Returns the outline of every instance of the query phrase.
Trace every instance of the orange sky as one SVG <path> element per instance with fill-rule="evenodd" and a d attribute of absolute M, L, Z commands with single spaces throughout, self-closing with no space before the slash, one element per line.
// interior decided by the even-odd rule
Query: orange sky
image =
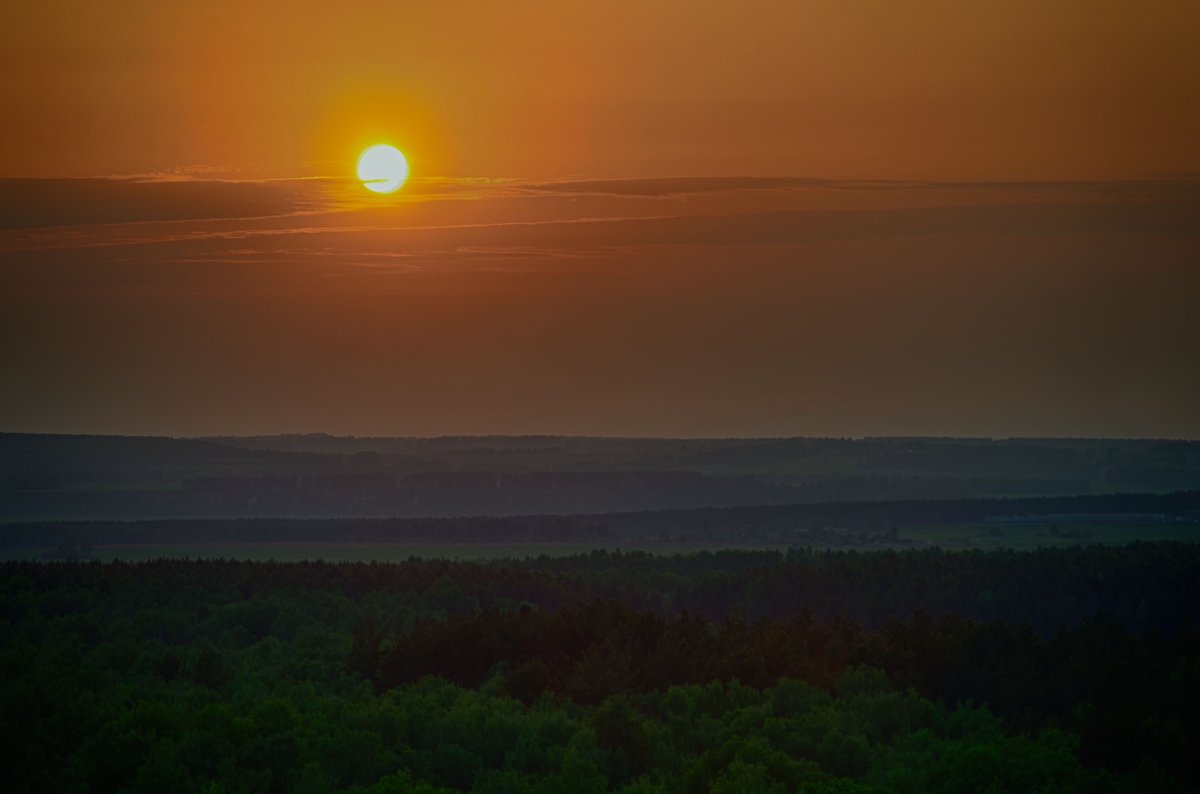
<path fill-rule="evenodd" d="M 961 2 L 506 2 L 68 3 L 49 1 L 7 9 L 1 40 L 0 191 L 0 430 L 186 435 L 315 432 L 368 435 L 514 433 L 633 435 L 1067 435 L 1200 437 L 1200 358 L 1194 352 L 1200 254 L 1200 4 L 1193 2 Z M 414 177 L 398 194 L 377 197 L 349 178 L 361 147 L 389 140 L 408 153 Z"/>
<path fill-rule="evenodd" d="M 95 3 L 46 0 L 7 7 L 2 38 L 0 176 L 89 176 L 165 170 L 184 165 L 261 167 L 274 176 L 341 175 L 362 145 L 387 137 L 407 151 L 418 173 L 463 176 L 809 175 L 840 178 L 1091 178 L 1200 170 L 1200 57 L 1200 5 L 1192 0 L 931 0 L 906 4 L 888 0 L 759 0 L 753 3 L 625 0 L 610 2 L 330 2 L 326 0 L 169 2 L 129 0 Z"/>

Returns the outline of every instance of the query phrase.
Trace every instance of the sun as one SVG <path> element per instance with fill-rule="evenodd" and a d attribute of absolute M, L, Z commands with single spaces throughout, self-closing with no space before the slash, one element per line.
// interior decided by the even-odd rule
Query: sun
<path fill-rule="evenodd" d="M 370 147 L 363 151 L 357 162 L 357 175 L 367 189 L 377 193 L 391 193 L 399 189 L 407 180 L 409 173 L 408 163 L 403 153 L 395 147 L 384 144 L 378 144 Z"/>

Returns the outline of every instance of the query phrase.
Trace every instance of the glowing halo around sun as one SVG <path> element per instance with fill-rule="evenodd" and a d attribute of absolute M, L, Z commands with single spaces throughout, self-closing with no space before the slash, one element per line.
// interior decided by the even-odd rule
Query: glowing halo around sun
<path fill-rule="evenodd" d="M 357 176 L 368 190 L 382 194 L 391 193 L 399 189 L 407 180 L 409 173 L 408 163 L 403 153 L 395 147 L 384 144 L 378 144 L 370 147 L 363 151 L 357 160 Z"/>

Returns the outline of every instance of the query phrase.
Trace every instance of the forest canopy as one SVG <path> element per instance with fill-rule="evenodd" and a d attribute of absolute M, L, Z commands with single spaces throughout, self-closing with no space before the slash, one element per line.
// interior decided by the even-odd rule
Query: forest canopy
<path fill-rule="evenodd" d="M 1080 547 L 1033 552 L 723 553 L 660 557 L 637 553 L 466 563 L 416 560 L 389 565 L 166 560 L 148 563 L 6 563 L 0 580 L 2 698 L 18 790 L 177 791 L 713 791 L 1051 791 L 1190 790 L 1189 739 L 1200 731 L 1200 635 L 1197 625 L 1196 545 L 1140 544 L 1127 548 Z"/>

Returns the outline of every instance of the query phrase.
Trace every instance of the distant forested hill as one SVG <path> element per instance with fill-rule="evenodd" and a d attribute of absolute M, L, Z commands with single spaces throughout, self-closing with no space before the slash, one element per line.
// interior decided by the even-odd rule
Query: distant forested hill
<path fill-rule="evenodd" d="M 1200 488 L 1200 442 L 1145 440 L 873 438 L 863 439 L 642 439 L 559 437 L 344 438 L 318 435 L 204 439 L 20 434 L 0 434 L 0 521 L 83 519 L 304 517 L 417 517 L 593 513 L 826 502 L 919 500 L 1168 491 Z"/>
<path fill-rule="evenodd" d="M 1149 526 L 1194 528 L 1200 521 L 1200 490 L 1167 494 L 1128 494 L 1002 499 L 815 503 L 567 515 L 473 516 L 442 518 L 319 518 L 163 519 L 136 521 L 35 521 L 0 524 L 0 549 L 146 544 L 311 543 L 572 543 L 598 545 L 676 543 L 818 546 L 894 546 L 912 542 L 909 529 L 974 524 L 1000 534 L 1010 523 L 1044 525 L 1062 534 L 1078 522 L 1085 527 L 1112 522 Z"/>

